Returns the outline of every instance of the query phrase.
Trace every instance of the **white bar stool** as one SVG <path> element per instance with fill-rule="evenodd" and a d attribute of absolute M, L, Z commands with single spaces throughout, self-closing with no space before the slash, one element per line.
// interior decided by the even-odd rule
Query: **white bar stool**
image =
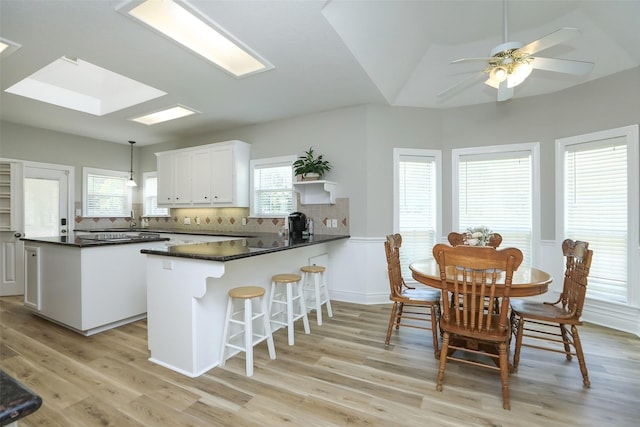
<path fill-rule="evenodd" d="M 257 286 L 235 287 L 228 291 L 228 300 L 226 318 L 223 333 L 223 342 L 219 364 L 223 367 L 226 361 L 225 355 L 227 347 L 240 351 L 244 351 L 246 355 L 246 376 L 253 376 L 253 347 L 266 339 L 271 360 L 276 358 L 275 348 L 268 319 L 268 308 L 264 297 L 265 288 Z M 254 332 L 254 321 L 262 318 L 262 333 Z M 244 302 L 243 308 L 236 310 L 234 304 L 237 299 Z M 233 325 L 241 326 L 237 330 L 231 331 Z M 254 311 L 254 302 L 256 306 Z"/>
<path fill-rule="evenodd" d="M 308 301 L 312 303 L 316 310 L 317 318 L 317 324 L 322 326 L 322 304 L 326 305 L 327 313 L 328 317 L 333 317 L 331 305 L 327 286 L 324 279 L 325 267 L 316 265 L 314 265 L 301 267 L 303 288 Z M 306 305 L 311 308 L 311 304 Z"/>
<path fill-rule="evenodd" d="M 288 345 L 294 345 L 294 322 L 302 317 L 305 333 L 309 334 L 310 330 L 305 302 L 302 287 L 301 276 L 298 274 L 277 274 L 272 277 L 272 281 L 269 307 L 271 311 L 270 317 L 271 323 L 286 326 L 288 330 Z M 278 305 L 281 309 L 274 311 L 274 305 Z M 282 319 L 286 314 L 286 321 Z"/>

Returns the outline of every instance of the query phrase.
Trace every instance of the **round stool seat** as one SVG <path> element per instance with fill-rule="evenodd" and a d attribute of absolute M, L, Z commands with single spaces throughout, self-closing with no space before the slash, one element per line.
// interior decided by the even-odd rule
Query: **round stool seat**
<path fill-rule="evenodd" d="M 266 290 L 262 287 L 256 286 L 244 286 L 240 287 L 234 288 L 228 291 L 228 295 L 232 298 L 247 299 L 256 298 L 264 295 Z"/>
<path fill-rule="evenodd" d="M 325 272 L 326 268 L 322 266 L 314 265 L 310 265 L 312 266 L 304 266 L 300 268 L 301 271 L 307 273 L 318 273 Z"/>
<path fill-rule="evenodd" d="M 301 280 L 301 276 L 298 274 L 288 273 L 284 273 L 286 274 L 277 274 L 273 276 L 272 277 L 272 281 L 278 283 L 289 283 L 298 282 Z"/>

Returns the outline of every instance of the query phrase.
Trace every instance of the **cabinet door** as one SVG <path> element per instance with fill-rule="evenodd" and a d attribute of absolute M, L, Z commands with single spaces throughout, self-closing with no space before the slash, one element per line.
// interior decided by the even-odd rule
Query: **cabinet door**
<path fill-rule="evenodd" d="M 194 151 L 192 154 L 192 175 L 191 179 L 192 183 L 192 200 L 194 204 L 210 204 L 212 199 L 211 194 L 211 150 L 207 149 L 206 150 Z"/>
<path fill-rule="evenodd" d="M 25 284 L 24 301 L 25 305 L 39 311 L 41 310 L 40 289 L 40 252 L 39 247 L 25 246 L 24 250 L 25 256 Z"/>
<path fill-rule="evenodd" d="M 157 191 L 158 197 L 158 206 L 169 206 L 174 204 L 175 190 L 174 165 L 174 155 L 171 153 L 165 153 L 157 155 L 157 171 L 158 187 Z"/>
<path fill-rule="evenodd" d="M 174 178 L 175 186 L 175 196 L 174 203 L 177 205 L 188 204 L 192 202 L 191 190 L 192 186 L 191 181 L 191 153 L 186 152 L 184 153 L 177 153 L 175 156 L 175 174 Z"/>
<path fill-rule="evenodd" d="M 212 150 L 211 179 L 212 187 L 213 203 L 232 203 L 233 201 L 235 179 L 234 172 L 234 158 L 233 147 L 220 147 Z"/>

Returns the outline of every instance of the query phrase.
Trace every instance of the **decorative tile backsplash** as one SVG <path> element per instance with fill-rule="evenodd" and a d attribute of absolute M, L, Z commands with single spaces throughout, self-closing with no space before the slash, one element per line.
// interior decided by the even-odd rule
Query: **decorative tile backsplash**
<path fill-rule="evenodd" d="M 255 232 L 278 233 L 284 218 L 249 218 L 249 208 L 171 208 L 169 217 L 147 217 L 149 224 L 149 228 L 158 228 L 181 231 Z M 314 221 L 314 234 L 343 235 L 349 234 L 349 198 L 336 198 L 336 204 L 303 205 L 298 202 L 298 210 Z M 122 228 L 131 226 L 131 218 L 86 218 L 77 216 L 75 220 L 75 228 L 82 229 Z M 142 226 L 142 204 L 134 204 L 135 222 L 138 227 Z M 336 220 L 336 227 L 331 227 L 332 220 Z M 81 203 L 76 203 L 76 209 L 81 209 Z"/>

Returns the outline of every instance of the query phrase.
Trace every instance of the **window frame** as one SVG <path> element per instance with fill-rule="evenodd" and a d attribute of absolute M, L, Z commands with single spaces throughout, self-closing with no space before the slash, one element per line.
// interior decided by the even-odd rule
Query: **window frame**
<path fill-rule="evenodd" d="M 158 175 L 157 171 L 153 171 L 149 172 L 143 172 L 143 183 L 142 201 L 143 217 L 170 217 L 170 208 L 163 207 L 159 207 L 157 204 L 158 197 L 157 188 L 156 189 L 155 200 L 156 198 L 155 209 L 162 209 L 166 210 L 166 214 L 155 214 L 147 212 L 147 199 L 155 196 L 151 195 L 151 196 L 147 194 L 148 190 L 147 180 L 155 178 L 157 181 Z"/>
<path fill-rule="evenodd" d="M 89 167 L 82 167 L 83 178 L 82 180 L 83 188 L 82 192 L 83 202 L 83 217 L 106 218 L 125 218 L 130 216 L 133 204 L 133 194 L 132 187 L 127 187 L 126 183 L 129 179 L 129 172 Z M 116 215 L 110 214 L 99 214 L 97 215 L 88 213 L 88 177 L 90 174 L 104 176 L 114 178 L 121 178 L 125 181 L 123 185 L 126 191 L 126 197 L 124 209 L 121 213 Z"/>
<path fill-rule="evenodd" d="M 435 180 L 434 185 L 435 196 L 435 226 L 434 235 L 437 242 L 442 234 L 442 154 L 441 150 L 426 149 L 394 148 L 393 151 L 393 227 L 394 233 L 400 233 L 400 175 L 400 162 L 402 157 L 423 157 L 432 158 L 435 165 Z M 404 278 L 407 283 L 418 283 L 410 276 Z M 432 258 L 432 253 L 423 254 L 427 258 Z M 409 268 L 407 264 L 403 269 Z"/>
<path fill-rule="evenodd" d="M 608 139 L 622 138 L 626 139 L 627 153 L 627 231 L 627 252 L 628 256 L 627 269 L 627 303 L 607 299 L 606 294 L 600 293 L 595 294 L 587 292 L 586 300 L 596 304 L 592 306 L 598 311 L 598 303 L 611 304 L 617 306 L 636 307 L 640 306 L 640 284 L 637 279 L 640 275 L 640 268 L 638 260 L 640 259 L 640 184 L 639 125 L 632 125 L 563 138 L 556 139 L 556 151 L 555 155 L 556 165 L 556 232 L 558 248 L 564 239 L 565 234 L 565 159 L 566 147 L 578 144 L 587 144 Z M 595 258 L 598 252 L 594 251 Z"/>
<path fill-rule="evenodd" d="M 291 188 L 292 206 L 292 212 L 298 211 L 297 210 L 297 198 L 294 187 L 295 176 L 293 170 L 293 164 L 297 158 L 295 155 L 285 155 L 287 156 L 282 156 L 250 160 L 250 209 L 249 216 L 253 218 L 278 218 L 287 217 L 291 212 L 287 212 L 267 214 L 259 213 L 256 212 L 255 194 L 255 171 L 257 168 L 274 167 L 280 167 L 285 164 L 289 164 L 291 169 L 292 184 Z"/>
<path fill-rule="evenodd" d="M 530 264 L 535 267 L 539 264 L 540 256 L 540 156 L 540 142 L 532 142 L 530 143 L 523 143 L 509 144 L 486 146 L 452 149 L 452 224 L 453 230 L 460 230 L 459 203 L 457 195 L 460 191 L 459 174 L 460 159 L 465 156 L 474 155 L 501 155 L 514 152 L 529 152 L 531 156 L 531 200 L 532 204 L 531 209 L 531 228 L 531 255 Z M 476 224 L 479 226 L 484 224 Z"/>

